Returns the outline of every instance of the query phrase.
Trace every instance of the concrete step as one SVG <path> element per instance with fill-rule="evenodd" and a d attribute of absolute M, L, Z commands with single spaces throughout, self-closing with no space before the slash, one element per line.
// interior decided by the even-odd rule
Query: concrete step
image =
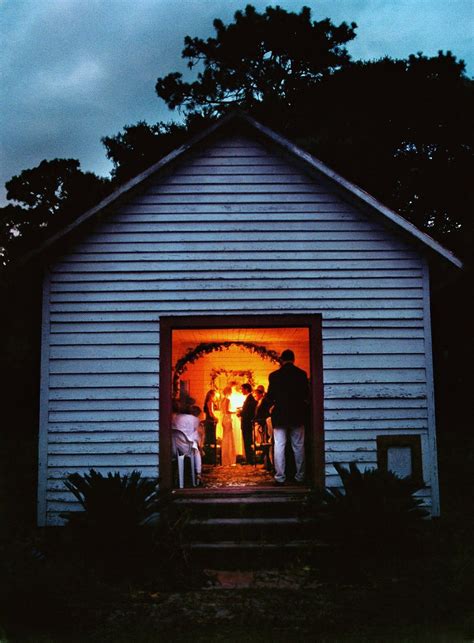
<path fill-rule="evenodd" d="M 218 541 L 210 543 L 206 541 L 196 541 L 189 543 L 188 548 L 191 550 L 200 550 L 213 551 L 224 550 L 228 551 L 235 550 L 249 551 L 256 550 L 267 550 L 274 551 L 278 549 L 285 550 L 295 550 L 295 549 L 311 547 L 314 545 L 314 541 L 306 539 L 307 540 L 295 540 L 277 543 L 257 540 L 253 541 L 238 541 L 232 540 L 222 541 Z"/>
<path fill-rule="evenodd" d="M 238 566 L 253 567 L 263 564 L 287 563 L 290 557 L 296 558 L 306 555 L 314 546 L 317 539 L 317 523 L 306 511 L 305 503 L 310 493 L 310 488 L 297 486 L 251 488 L 175 490 L 171 495 L 169 510 L 171 519 L 184 515 L 182 537 L 183 546 L 187 549 L 193 560 L 212 567 L 218 565 L 230 568 Z"/>
<path fill-rule="evenodd" d="M 269 491 L 261 490 L 251 492 L 247 491 L 219 492 L 205 492 L 197 494 L 182 494 L 176 493 L 172 494 L 172 509 L 177 512 L 187 512 L 191 517 L 208 518 L 260 518 L 271 517 L 280 518 L 300 516 L 304 510 L 304 504 L 310 491 L 303 488 L 296 488 L 283 491 L 278 489 Z"/>
<path fill-rule="evenodd" d="M 309 518 L 294 516 L 287 517 L 272 517 L 194 518 L 190 519 L 185 523 L 183 536 L 187 541 L 198 540 L 205 540 L 210 543 L 219 540 L 227 540 L 243 542 L 254 540 L 272 542 L 285 542 L 301 538 L 314 537 L 317 532 L 317 523 Z"/>

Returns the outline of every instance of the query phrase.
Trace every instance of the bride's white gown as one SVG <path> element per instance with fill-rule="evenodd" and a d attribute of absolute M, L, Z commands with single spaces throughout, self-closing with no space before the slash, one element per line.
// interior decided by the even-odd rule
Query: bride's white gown
<path fill-rule="evenodd" d="M 229 411 L 229 407 L 230 403 L 229 399 L 225 398 L 222 405 L 222 424 L 223 432 L 221 446 L 221 462 L 223 466 L 229 466 L 236 463 L 236 450 L 234 437 L 233 420 L 232 414 Z"/>

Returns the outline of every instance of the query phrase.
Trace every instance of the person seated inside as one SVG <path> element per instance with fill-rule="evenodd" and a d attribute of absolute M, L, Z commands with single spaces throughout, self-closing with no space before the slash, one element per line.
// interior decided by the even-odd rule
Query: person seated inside
<path fill-rule="evenodd" d="M 200 449 L 200 444 L 202 437 L 199 417 L 201 410 L 194 404 L 195 400 L 190 397 L 174 405 L 175 411 L 172 415 L 172 435 L 173 453 L 181 455 L 187 455 L 191 446 L 196 476 L 196 482 L 197 486 L 202 486 L 202 459 Z M 186 436 L 187 440 L 178 432 L 179 430 Z"/>
<path fill-rule="evenodd" d="M 205 432 L 204 423 L 201 418 L 202 414 L 202 411 L 200 407 L 194 404 L 193 404 L 190 409 L 192 415 L 199 419 L 198 435 L 199 434 L 198 446 L 201 453 L 203 449 L 205 441 Z"/>

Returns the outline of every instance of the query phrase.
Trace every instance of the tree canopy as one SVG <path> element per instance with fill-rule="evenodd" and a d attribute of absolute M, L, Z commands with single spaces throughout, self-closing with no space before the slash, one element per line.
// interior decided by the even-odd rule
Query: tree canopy
<path fill-rule="evenodd" d="M 355 37 L 356 24 L 334 26 L 329 20 L 312 21 L 310 8 L 304 7 L 299 14 L 269 7 L 261 15 L 250 5 L 237 13 L 232 24 L 225 26 L 220 19 L 214 21 L 215 37 L 206 40 L 186 36 L 182 53 L 190 69 L 198 69 L 194 82 L 183 82 L 181 74 L 173 73 L 157 80 L 156 92 L 172 108 L 181 108 L 188 118 L 220 115 L 237 105 L 253 114 L 256 118 L 286 135 L 455 251 L 468 258 L 472 246 L 472 196 L 468 187 L 472 170 L 472 141 L 473 81 L 465 74 L 465 64 L 448 51 L 429 58 L 420 53 L 400 60 L 387 58 L 368 62 L 350 60 L 345 44 Z"/>
<path fill-rule="evenodd" d="M 370 62 L 352 61 L 345 46 L 355 37 L 356 23 L 334 25 L 329 19 L 314 21 L 308 6 L 295 13 L 278 7 L 267 7 L 261 14 L 249 4 L 228 24 L 214 19 L 215 36 L 204 39 L 186 35 L 182 55 L 196 79 L 186 82 L 177 71 L 157 79 L 156 92 L 170 108 L 181 110 L 182 122 L 148 124 L 143 121 L 125 126 L 117 135 L 102 138 L 107 157 L 113 162 L 112 182 L 81 171 L 78 160 L 58 158 L 21 173 L 6 184 L 11 204 L 0 210 L 0 246 L 20 248 L 19 240 L 28 236 L 34 243 L 34 233 L 64 223 L 102 198 L 107 191 L 144 170 L 225 112 L 238 106 L 300 145 L 466 259 L 472 251 L 472 199 L 470 187 L 473 164 L 472 116 L 474 112 L 473 81 L 466 75 L 464 63 L 448 51 L 429 58 L 420 53 L 401 59 L 384 58 Z"/>
<path fill-rule="evenodd" d="M 218 18 L 213 23 L 217 36 L 206 39 L 185 37 L 182 57 L 188 60 L 189 69 L 201 68 L 195 81 L 190 83 L 183 81 L 182 74 L 175 72 L 157 80 L 156 89 L 158 96 L 164 100 L 170 108 L 183 107 L 187 110 L 215 115 L 232 106 L 251 108 L 259 103 L 270 101 L 282 102 L 291 108 L 301 92 L 310 90 L 313 85 L 330 73 L 347 65 L 350 58 L 344 45 L 355 37 L 356 24 L 347 25 L 344 21 L 338 27 L 329 20 L 311 21 L 311 8 L 303 7 L 299 13 L 289 12 L 280 7 L 267 7 L 263 13 L 258 13 L 253 6 L 247 5 L 244 11 L 236 11 L 233 23 L 226 25 Z"/>
<path fill-rule="evenodd" d="M 286 121 L 287 133 L 306 148 L 443 243 L 466 256 L 472 236 L 470 176 L 473 168 L 472 114 L 474 110 L 474 83 L 465 75 L 463 62 L 457 60 L 449 51 L 435 56 L 412 55 L 403 60 L 383 59 L 371 62 L 355 62 L 319 85 L 309 104 L 315 107 L 311 113 L 303 101 L 297 120 Z"/>
<path fill-rule="evenodd" d="M 58 228 L 66 224 L 103 198 L 111 189 L 110 180 L 99 177 L 91 172 L 83 172 L 77 159 L 42 160 L 39 165 L 33 168 L 24 170 L 18 175 L 12 177 L 6 184 L 7 198 L 15 203 L 0 209 L 0 262 L 5 263 L 18 255 Z"/>
<path fill-rule="evenodd" d="M 106 154 L 113 164 L 112 175 L 115 181 L 121 183 L 137 175 L 184 141 L 190 134 L 187 125 L 174 123 L 157 123 L 151 126 L 143 120 L 134 125 L 127 125 L 115 136 L 108 136 L 101 139 L 106 150 Z"/>

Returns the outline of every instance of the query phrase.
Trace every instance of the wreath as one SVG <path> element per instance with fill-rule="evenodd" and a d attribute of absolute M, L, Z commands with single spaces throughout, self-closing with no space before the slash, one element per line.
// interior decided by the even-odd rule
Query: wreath
<path fill-rule="evenodd" d="M 254 374 L 252 370 L 243 370 L 239 371 L 235 370 L 228 370 L 224 368 L 215 369 L 213 368 L 210 373 L 210 388 L 216 389 L 216 379 L 221 375 L 237 377 L 242 379 L 253 387 L 255 386 Z"/>
<path fill-rule="evenodd" d="M 201 343 L 194 347 L 187 350 L 184 356 L 178 359 L 174 367 L 173 384 L 173 392 L 176 397 L 179 386 L 179 379 L 187 369 L 189 364 L 192 364 L 205 355 L 217 351 L 227 350 L 234 345 L 242 349 L 258 355 L 260 358 L 274 362 L 279 364 L 279 355 L 276 351 L 267 349 L 265 346 L 258 345 L 251 342 L 241 341 L 225 341 L 221 342 L 217 342 Z"/>

